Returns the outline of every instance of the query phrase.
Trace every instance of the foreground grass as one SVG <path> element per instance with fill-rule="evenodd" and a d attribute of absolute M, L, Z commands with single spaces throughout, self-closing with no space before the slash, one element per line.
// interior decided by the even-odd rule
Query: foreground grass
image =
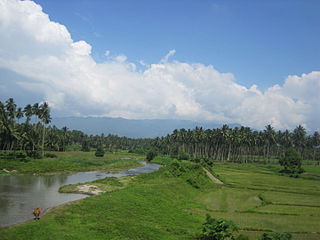
<path fill-rule="evenodd" d="M 191 172 L 181 173 L 179 166 L 174 168 L 170 164 L 170 160 L 159 158 L 155 161 L 171 166 L 161 168 L 158 172 L 137 176 L 124 186 L 119 180 L 99 180 L 102 186 L 122 186 L 113 191 L 89 198 L 61 207 L 46 215 L 39 221 L 28 222 L 19 226 L 0 230 L 0 239 L 8 240 L 13 239 L 126 239 L 195 239 L 201 232 L 206 213 L 211 214 L 215 219 L 219 217 L 234 221 L 241 228 L 241 233 L 247 235 L 252 239 L 256 239 L 264 232 L 270 231 L 283 232 L 291 232 L 295 239 L 320 239 L 320 206 L 319 202 L 320 196 L 319 180 L 298 178 L 291 178 L 279 175 L 275 166 L 270 167 L 258 165 L 221 164 L 214 166 L 212 170 L 224 181 L 225 185 L 217 185 L 204 179 L 200 168 L 196 168 Z M 317 173 L 319 169 L 313 169 L 313 173 Z M 198 187 L 197 183 L 201 183 L 202 187 Z"/>
<path fill-rule="evenodd" d="M 28 162 L 15 161 L 13 160 L 0 159 L 0 170 L 5 169 L 9 171 L 15 171 L 12 173 L 17 174 L 21 173 L 26 174 L 34 173 L 39 174 L 47 173 L 68 172 L 82 171 L 99 170 L 117 171 L 119 170 L 133 168 L 139 166 L 139 162 L 145 157 L 140 155 L 129 154 L 125 152 L 112 153 L 108 153 L 103 157 L 95 157 L 94 152 L 84 152 L 76 151 L 74 152 L 54 152 L 57 156 L 57 158 L 53 158 L 33 159 Z"/>
<path fill-rule="evenodd" d="M 135 181 L 131 183 L 128 187 L 115 191 L 88 198 L 82 200 L 60 208 L 46 215 L 39 221 L 29 222 L 16 227 L 0 230 L 0 239 L 101 239 L 192 239 L 199 233 L 204 217 L 188 210 L 201 207 L 203 205 L 192 202 L 201 190 L 196 189 L 186 182 L 187 177 L 171 177 L 166 168 L 162 168 L 158 172 L 137 176 Z"/>

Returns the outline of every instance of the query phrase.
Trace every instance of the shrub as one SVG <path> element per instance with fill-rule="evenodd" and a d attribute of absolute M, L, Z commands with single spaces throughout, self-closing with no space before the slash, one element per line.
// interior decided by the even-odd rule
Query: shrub
<path fill-rule="evenodd" d="M 27 155 L 32 158 L 37 159 L 41 159 L 42 157 L 41 153 L 37 151 L 30 151 L 26 153 L 28 154 Z"/>
<path fill-rule="evenodd" d="M 157 153 L 156 152 L 151 150 L 151 151 L 148 152 L 146 158 L 147 161 L 150 161 L 154 159 L 157 155 Z"/>
<path fill-rule="evenodd" d="M 57 158 L 57 155 L 52 153 L 46 153 L 43 155 L 47 158 Z"/>
<path fill-rule="evenodd" d="M 238 231 L 236 226 L 232 221 L 228 221 L 223 219 L 215 219 L 211 217 L 211 216 L 207 214 L 206 217 L 206 221 L 203 225 L 203 228 L 202 233 L 200 237 L 201 240 L 218 240 L 231 239 L 235 239 L 234 232 Z"/>
<path fill-rule="evenodd" d="M 292 239 L 292 235 L 289 233 L 265 233 L 261 236 L 260 240 L 290 240 Z"/>
<path fill-rule="evenodd" d="M 186 170 L 183 164 L 180 162 L 176 160 L 173 160 L 170 164 L 168 170 L 169 168 L 170 173 L 175 177 L 179 177 L 180 176 L 186 172 Z"/>
<path fill-rule="evenodd" d="M 189 160 L 190 159 L 190 155 L 187 153 L 183 152 L 178 155 L 178 160 Z"/>
<path fill-rule="evenodd" d="M 99 146 L 98 147 L 96 151 L 95 154 L 96 157 L 103 157 L 105 153 L 104 149 L 102 145 L 101 145 Z"/>
<path fill-rule="evenodd" d="M 198 183 L 194 178 L 189 178 L 186 180 L 188 184 L 189 184 L 195 188 L 199 189 L 201 187 Z"/>
<path fill-rule="evenodd" d="M 279 172 L 284 173 L 289 173 L 294 174 L 291 176 L 298 176 L 296 175 L 303 172 L 303 170 L 301 167 L 302 158 L 301 156 L 295 149 L 291 148 L 285 152 L 285 156 L 279 160 L 280 165 L 284 167 L 284 169 Z"/>
<path fill-rule="evenodd" d="M 23 162 L 27 162 L 30 160 L 28 159 L 27 158 L 27 154 L 25 152 L 19 151 L 15 151 L 13 152 L 5 153 L 1 154 L 1 158 L 12 160 L 15 160 Z"/>
<path fill-rule="evenodd" d="M 194 157 L 196 158 L 191 158 L 190 160 L 196 163 L 201 163 L 202 165 L 211 167 L 215 164 L 213 164 L 213 159 L 212 159 L 205 157 Z"/>

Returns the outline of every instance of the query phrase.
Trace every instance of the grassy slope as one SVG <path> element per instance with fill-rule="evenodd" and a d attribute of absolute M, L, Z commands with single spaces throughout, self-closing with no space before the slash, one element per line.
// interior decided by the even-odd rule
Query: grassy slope
<path fill-rule="evenodd" d="M 44 173 L 64 172 L 77 171 L 85 171 L 102 169 L 105 170 L 118 170 L 127 169 L 139 166 L 138 161 L 144 158 L 143 156 L 128 154 L 124 152 L 114 153 L 108 153 L 103 157 L 95 157 L 94 152 L 53 152 L 59 157 L 55 158 L 33 159 L 29 162 L 22 162 L 10 160 L 0 159 L 0 170 L 5 169 L 10 171 L 17 170 L 17 173 L 35 173 L 39 174 Z M 131 159 L 127 159 L 130 157 Z"/>
<path fill-rule="evenodd" d="M 137 176 L 134 182 L 129 184 L 128 187 L 82 200 L 60 208 L 46 215 L 39 221 L 34 221 L 12 228 L 0 230 L 0 239 L 140 239 L 194 239 L 200 233 L 205 214 L 209 213 L 214 217 L 220 217 L 232 220 L 242 229 L 242 233 L 249 235 L 251 239 L 255 239 L 265 231 L 294 232 L 294 239 L 320 239 L 319 231 L 320 227 L 319 203 L 320 195 L 319 179 L 313 180 L 300 178 L 296 179 L 277 175 L 277 167 L 270 167 L 255 165 L 221 165 L 215 165 L 214 170 L 226 184 L 224 186 L 206 183 L 204 189 L 196 189 L 186 182 L 187 177 L 171 177 L 166 167 L 152 174 Z M 319 172 L 318 167 L 311 172 Z"/>

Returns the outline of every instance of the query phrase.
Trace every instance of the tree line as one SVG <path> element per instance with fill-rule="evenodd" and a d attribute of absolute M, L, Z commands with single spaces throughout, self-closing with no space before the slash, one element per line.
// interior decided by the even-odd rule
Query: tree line
<path fill-rule="evenodd" d="M 254 130 L 248 127 L 239 127 L 231 128 L 227 125 L 214 129 L 203 129 L 201 126 L 194 129 L 177 129 L 167 136 L 150 139 L 135 139 L 113 135 L 89 135 L 77 130 L 69 130 L 66 126 L 60 129 L 54 126 L 48 125 L 51 121 L 50 110 L 47 102 L 42 103 L 28 104 L 24 107 L 18 107 L 12 98 L 7 99 L 3 104 L 0 100 L 0 150 L 20 150 L 28 152 L 40 151 L 43 155 L 43 151 L 66 151 L 73 145 L 75 150 L 91 151 L 90 149 L 102 146 L 108 151 L 125 150 L 136 153 L 144 154 L 152 149 L 156 152 L 162 154 L 167 154 L 175 157 L 188 158 L 188 156 L 194 158 L 208 158 L 219 161 L 240 162 L 244 163 L 265 161 L 271 162 L 284 156 L 288 149 L 293 148 L 299 152 L 303 159 L 311 160 L 320 162 L 320 134 L 316 131 L 311 134 L 307 134 L 306 129 L 300 125 L 293 130 L 276 131 L 271 125 L 267 125 L 264 130 L 260 131 Z"/>
<path fill-rule="evenodd" d="M 14 101 L 13 98 L 9 98 L 5 103 L 0 102 L 0 148 L 3 150 L 10 150 L 19 149 L 24 150 L 28 149 L 33 150 L 37 147 L 41 149 L 43 154 L 45 146 L 45 139 L 46 125 L 51 121 L 49 105 L 45 102 L 40 104 L 36 103 L 32 106 L 29 104 L 22 108 L 17 106 Z M 35 124 L 30 124 L 30 120 L 34 117 L 38 122 Z M 25 116 L 25 122 L 20 124 L 20 120 Z"/>
<path fill-rule="evenodd" d="M 154 139 L 153 146 L 158 152 L 175 156 L 180 156 L 196 158 L 209 158 L 220 161 L 240 162 L 244 163 L 253 162 L 261 162 L 262 160 L 266 162 L 272 162 L 284 156 L 288 149 L 293 148 L 300 153 L 303 159 L 316 161 L 320 162 L 320 134 L 316 131 L 310 135 L 307 134 L 306 130 L 303 126 L 299 125 L 292 131 L 287 130 L 281 131 L 276 131 L 271 125 L 267 125 L 264 130 L 260 131 L 254 130 L 248 127 L 239 127 L 231 128 L 227 125 L 223 125 L 221 128 L 211 129 L 204 129 L 201 127 L 197 127 L 193 130 L 189 129 L 174 130 L 173 133 L 163 137 Z"/>
<path fill-rule="evenodd" d="M 28 104 L 24 107 L 18 107 L 13 98 L 10 98 L 4 102 L 0 102 L 0 150 L 17 151 L 15 150 L 25 151 L 29 153 L 39 152 L 43 155 L 45 151 L 64 151 L 73 146 L 75 147 L 70 149 L 79 150 L 90 151 L 90 149 L 102 146 L 110 151 L 121 150 L 127 150 L 139 153 L 144 153 L 146 148 L 150 148 L 151 139 L 133 139 L 125 137 L 120 137 L 116 135 L 89 135 L 77 130 L 69 130 L 66 126 L 60 129 L 55 126 L 48 125 L 51 121 L 50 109 L 48 103 L 45 102 L 41 103 Z"/>

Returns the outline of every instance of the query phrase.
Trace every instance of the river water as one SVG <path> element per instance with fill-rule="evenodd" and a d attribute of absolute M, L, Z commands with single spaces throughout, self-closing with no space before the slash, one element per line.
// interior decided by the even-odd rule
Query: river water
<path fill-rule="evenodd" d="M 44 210 L 56 206 L 72 201 L 88 197 L 88 195 L 67 193 L 59 193 L 58 190 L 63 185 L 87 182 L 108 177 L 119 177 L 131 175 L 137 175 L 143 173 L 149 173 L 159 169 L 161 165 L 142 162 L 144 166 L 117 173 L 108 173 L 101 171 L 80 172 L 76 173 L 37 176 L 31 175 L 9 176 L 0 176 L 0 226 L 3 227 L 23 222 L 33 218 L 32 212 L 34 208 L 39 207 Z"/>

